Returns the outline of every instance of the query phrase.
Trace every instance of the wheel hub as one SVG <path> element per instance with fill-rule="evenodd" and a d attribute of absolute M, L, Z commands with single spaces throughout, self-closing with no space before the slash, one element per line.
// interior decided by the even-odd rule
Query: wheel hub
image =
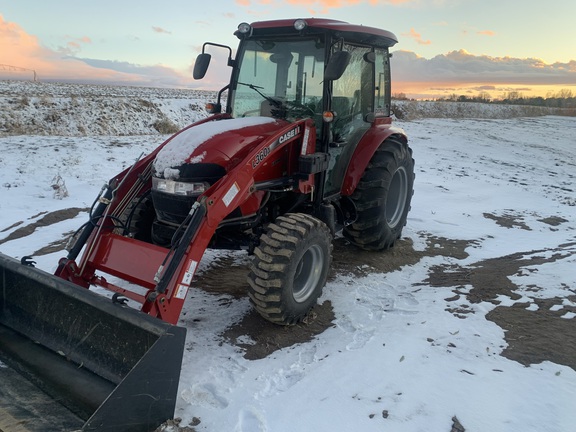
<path fill-rule="evenodd" d="M 401 220 L 404 213 L 408 190 L 408 175 L 406 169 L 403 167 L 399 167 L 397 171 L 395 172 L 391 181 L 389 191 L 386 200 L 386 218 L 388 225 L 392 228 L 396 227 Z"/>
<path fill-rule="evenodd" d="M 314 291 L 316 286 L 320 280 L 322 272 L 322 266 L 324 259 L 324 253 L 322 249 L 319 245 L 313 245 L 304 253 L 297 266 L 294 278 L 293 291 L 294 300 L 299 303 L 306 301 Z"/>

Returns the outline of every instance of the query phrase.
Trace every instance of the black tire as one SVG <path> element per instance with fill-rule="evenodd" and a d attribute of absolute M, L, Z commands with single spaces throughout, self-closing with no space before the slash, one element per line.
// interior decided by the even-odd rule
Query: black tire
<path fill-rule="evenodd" d="M 144 198 L 143 200 L 135 203 L 136 206 L 131 215 L 129 222 L 128 230 L 133 238 L 149 243 L 153 243 L 152 227 L 155 217 L 155 211 L 153 205 L 152 200 L 148 198 Z"/>
<path fill-rule="evenodd" d="M 344 236 L 355 245 L 366 250 L 378 251 L 390 248 L 400 236 L 405 225 L 413 193 L 414 175 L 414 161 L 412 157 L 412 151 L 407 144 L 399 140 L 391 138 L 381 144 L 372 158 L 351 198 L 356 207 L 357 213 L 356 221 L 344 229 Z"/>
<path fill-rule="evenodd" d="M 280 325 L 290 325 L 300 322 L 314 306 L 325 285 L 331 261 L 332 239 L 328 227 L 321 221 L 307 214 L 295 213 L 278 217 L 274 223 L 269 224 L 266 233 L 261 236 L 259 245 L 255 250 L 248 277 L 249 288 L 248 293 L 252 303 L 257 311 L 267 320 Z"/>

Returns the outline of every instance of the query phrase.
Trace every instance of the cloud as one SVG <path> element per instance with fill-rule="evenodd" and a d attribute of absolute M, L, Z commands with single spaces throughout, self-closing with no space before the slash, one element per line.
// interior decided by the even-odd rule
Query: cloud
<path fill-rule="evenodd" d="M 230 75 L 224 57 L 221 68 L 214 64 L 211 68 L 213 75 L 200 82 L 192 81 L 189 70 L 181 73 L 165 65 L 140 65 L 127 62 L 102 59 L 81 58 L 78 54 L 85 45 L 92 43 L 88 37 L 65 37 L 64 46 L 54 50 L 43 46 L 35 36 L 29 34 L 16 24 L 6 21 L 0 14 L 0 64 L 12 66 L 1 71 L 2 77 L 17 77 L 30 79 L 34 70 L 40 80 L 53 80 L 75 82 L 157 86 L 220 88 Z M 482 55 L 475 55 L 460 49 L 428 59 L 408 51 L 395 51 L 392 61 L 393 84 L 395 91 L 410 87 L 422 89 L 430 93 L 464 88 L 476 91 L 496 91 L 502 89 L 532 89 L 538 86 L 561 86 L 565 88 L 574 88 L 576 81 L 576 60 L 565 63 L 548 64 L 541 60 L 532 58 L 524 59 L 509 57 L 493 57 Z M 410 34 L 415 39 L 423 38 L 412 28 Z M 16 72 L 20 68 L 27 71 Z M 217 62 L 217 55 L 212 61 Z"/>
<path fill-rule="evenodd" d="M 161 27 L 156 26 L 152 26 L 152 30 L 157 33 L 166 34 L 171 34 L 173 33 L 169 31 L 164 29 Z"/>
<path fill-rule="evenodd" d="M 68 41 L 65 46 L 58 48 L 58 52 L 62 53 L 63 55 L 67 55 L 72 56 L 77 54 L 81 51 L 82 45 L 87 44 L 91 44 L 92 42 L 90 38 L 86 36 L 79 38 L 75 38 L 68 36 L 65 37 Z"/>
<path fill-rule="evenodd" d="M 361 3 L 367 3 L 374 6 L 379 5 L 399 5 L 412 3 L 416 3 L 416 0 L 287 0 L 286 3 L 293 5 L 301 5 L 303 6 L 318 5 L 324 8 L 338 8 L 348 6 L 357 5 Z M 271 1 L 269 0 L 263 0 L 266 1 Z"/>
<path fill-rule="evenodd" d="M 576 81 L 576 60 L 566 63 L 560 63 L 548 64 L 539 59 L 530 58 L 524 59 L 509 57 L 492 57 L 483 55 L 479 56 L 471 54 L 464 50 L 459 50 L 436 56 L 430 59 L 423 58 L 413 52 L 405 51 L 395 51 L 392 63 L 396 76 L 403 81 L 411 81 L 443 83 L 443 82 L 482 83 L 496 84 L 503 83 L 523 85 L 574 85 Z"/>
<path fill-rule="evenodd" d="M 432 41 L 428 40 L 423 40 L 420 33 L 418 33 L 413 29 L 415 28 L 411 28 L 409 33 L 403 33 L 402 35 L 412 39 L 415 40 L 418 44 L 423 45 L 430 45 Z"/>
<path fill-rule="evenodd" d="M 477 31 L 477 34 L 487 36 L 494 36 L 495 34 L 495 32 L 490 30 L 485 30 L 481 31 Z"/>
<path fill-rule="evenodd" d="M 163 66 L 143 66 L 122 62 L 104 60 L 84 59 L 75 57 L 83 45 L 92 42 L 88 37 L 75 38 L 69 37 L 65 45 L 55 50 L 44 47 L 35 36 L 28 34 L 18 24 L 6 21 L 0 14 L 0 63 L 13 67 L 6 71 L 2 71 L 2 78 L 31 78 L 33 73 L 42 81 L 62 81 L 86 83 L 108 83 L 130 85 L 167 86 L 187 86 L 192 80 L 171 68 Z M 22 69 L 26 71 L 15 72 Z"/>
<path fill-rule="evenodd" d="M 459 50 L 436 56 L 430 59 L 423 58 L 413 52 L 405 51 L 395 51 L 392 60 L 393 87 L 395 92 L 412 93 L 409 89 L 417 89 L 418 97 L 432 97 L 442 92 L 463 92 L 471 89 L 477 91 L 500 91 L 514 89 L 518 91 L 536 92 L 538 88 L 553 87 L 558 88 L 575 86 L 576 80 L 576 60 L 565 63 L 558 63 L 548 64 L 539 59 L 529 58 L 524 59 L 509 57 L 492 57 L 483 55 L 477 56 L 463 50 Z"/>
<path fill-rule="evenodd" d="M 313 15 L 319 12 L 323 14 L 327 13 L 332 9 L 354 6 L 364 3 L 374 6 L 383 5 L 394 5 L 415 4 L 419 3 L 419 0 L 236 0 L 236 4 L 242 7 L 250 8 L 250 7 L 263 5 L 280 7 L 286 4 L 293 6 L 301 6 L 306 7 Z"/>

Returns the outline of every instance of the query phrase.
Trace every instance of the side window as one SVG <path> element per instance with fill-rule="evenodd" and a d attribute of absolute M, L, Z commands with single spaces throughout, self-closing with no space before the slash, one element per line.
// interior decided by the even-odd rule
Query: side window
<path fill-rule="evenodd" d="M 389 52 L 384 49 L 377 49 L 375 52 L 375 108 L 374 110 L 376 115 L 385 116 L 389 116 L 390 114 L 389 96 L 390 92 L 390 83 Z"/>
<path fill-rule="evenodd" d="M 364 121 L 366 114 L 373 111 L 374 107 L 374 57 L 371 48 L 348 45 L 344 45 L 344 50 L 351 54 L 350 62 L 341 78 L 333 82 L 332 101 L 332 110 L 336 112 L 336 117 L 333 129 L 335 140 L 346 140 L 348 135 L 358 128 Z"/>

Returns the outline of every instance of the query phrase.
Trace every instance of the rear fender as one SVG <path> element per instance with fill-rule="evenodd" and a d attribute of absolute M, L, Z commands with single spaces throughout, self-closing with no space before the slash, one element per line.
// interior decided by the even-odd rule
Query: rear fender
<path fill-rule="evenodd" d="M 382 142 L 392 136 L 396 137 L 402 141 L 407 143 L 407 137 L 403 129 L 397 127 L 391 126 L 391 118 L 386 118 L 382 119 L 376 119 L 372 126 L 364 135 L 355 150 L 352 156 L 345 175 L 340 195 L 349 196 L 353 193 L 357 186 L 372 157 Z"/>

